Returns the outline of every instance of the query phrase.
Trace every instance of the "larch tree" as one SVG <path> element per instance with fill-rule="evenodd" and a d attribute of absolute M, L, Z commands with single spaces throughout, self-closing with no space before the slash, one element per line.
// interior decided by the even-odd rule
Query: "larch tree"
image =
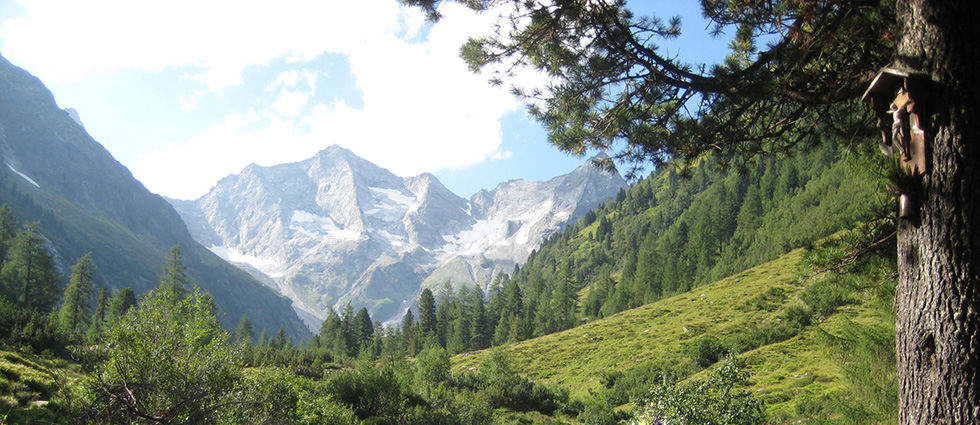
<path fill-rule="evenodd" d="M 69 279 L 69 283 L 65 289 L 62 306 L 59 310 L 59 320 L 62 327 L 69 332 L 83 333 L 88 327 L 92 315 L 93 275 L 94 267 L 92 261 L 92 255 L 89 253 L 79 259 L 72 268 L 72 272 Z"/>
<path fill-rule="evenodd" d="M 39 223 L 32 223 L 24 226 L 14 239 L 10 249 L 10 258 L 5 266 L 3 278 L 8 286 L 8 292 L 12 293 L 17 304 L 26 309 L 41 312 L 48 312 L 54 305 L 57 299 L 57 285 L 60 278 L 54 267 L 54 260 L 45 247 L 45 240 L 38 231 Z"/>
<path fill-rule="evenodd" d="M 110 293 L 108 287 L 102 285 L 96 298 L 94 310 L 90 321 L 91 325 L 88 331 L 88 336 L 93 337 L 102 333 L 103 325 L 106 319 L 108 311 L 108 306 L 110 298 Z"/>
<path fill-rule="evenodd" d="M 254 335 L 254 329 L 249 319 L 247 314 L 244 314 L 240 320 L 234 334 L 234 342 L 238 345 L 251 345 L 252 339 Z"/>
<path fill-rule="evenodd" d="M 880 70 L 887 67 L 917 77 L 926 90 L 915 102 L 925 141 L 924 171 L 893 183 L 915 204 L 915 213 L 898 221 L 899 284 L 896 293 L 899 411 L 902 424 L 944 423 L 961 424 L 980 423 L 980 200 L 980 110 L 975 104 L 980 96 L 980 57 L 974 44 L 980 37 L 980 8 L 968 1 L 900 0 L 700 0 L 704 16 L 714 22 L 716 31 L 730 31 L 732 52 L 723 64 L 689 64 L 657 47 L 657 42 L 680 34 L 680 19 L 635 15 L 623 0 L 455 0 L 477 10 L 506 10 L 494 34 L 467 42 L 460 51 L 473 70 L 488 73 L 492 83 L 503 83 L 520 68 L 533 68 L 552 77 L 546 87 L 514 89 L 528 104 L 530 113 L 546 127 L 550 141 L 562 150 L 583 155 L 588 149 L 615 150 L 614 158 L 624 164 L 662 163 L 669 159 L 691 162 L 709 153 L 738 164 L 742 159 L 815 145 L 830 137 L 869 146 L 874 127 L 870 112 L 859 102 Z M 425 10 L 431 19 L 438 19 L 441 0 L 402 0 Z"/>
<path fill-rule="evenodd" d="M 9 255 L 10 248 L 16 235 L 17 220 L 13 215 L 11 208 L 5 203 L 0 206 L 0 274 L 1 276 Z"/>
<path fill-rule="evenodd" d="M 179 245 L 174 245 L 168 252 L 165 259 L 165 265 L 160 276 L 160 287 L 169 292 L 177 298 L 182 298 L 188 294 L 190 285 L 190 281 L 186 273 L 186 269 L 182 261 L 181 249 Z"/>

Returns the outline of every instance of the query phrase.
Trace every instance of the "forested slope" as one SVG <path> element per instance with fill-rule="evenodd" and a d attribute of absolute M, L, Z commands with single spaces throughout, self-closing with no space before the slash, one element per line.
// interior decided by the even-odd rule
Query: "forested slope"
<path fill-rule="evenodd" d="M 512 294 L 492 300 L 489 307 L 493 321 L 495 344 L 543 335 L 687 291 L 773 259 L 793 249 L 803 247 L 833 233 L 887 213 L 887 202 L 872 166 L 855 154 L 845 159 L 833 144 L 784 158 L 757 159 L 739 166 L 721 167 L 721 159 L 708 159 L 683 170 L 670 165 L 658 170 L 560 234 L 551 237 L 510 279 L 501 275 L 490 289 L 489 295 Z"/>

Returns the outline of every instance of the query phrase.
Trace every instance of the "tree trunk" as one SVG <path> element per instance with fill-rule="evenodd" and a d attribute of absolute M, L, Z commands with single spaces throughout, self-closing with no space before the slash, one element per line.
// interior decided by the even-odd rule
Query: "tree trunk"
<path fill-rule="evenodd" d="M 933 81 L 927 107 L 932 110 L 926 128 L 932 137 L 930 168 L 913 196 L 921 207 L 917 218 L 900 221 L 898 246 L 899 282 L 896 298 L 899 411 L 901 424 L 980 424 L 980 264 L 980 133 L 980 83 L 977 79 L 980 66 L 976 43 L 980 42 L 980 18 L 977 5 L 969 1 L 905 0 L 896 2 L 902 30 L 896 61 L 900 67 L 928 74 Z"/>

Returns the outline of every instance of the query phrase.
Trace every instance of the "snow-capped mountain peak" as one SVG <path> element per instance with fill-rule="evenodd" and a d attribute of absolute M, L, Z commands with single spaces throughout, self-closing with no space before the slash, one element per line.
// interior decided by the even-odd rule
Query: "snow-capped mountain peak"
<path fill-rule="evenodd" d="M 311 328 L 317 329 L 327 309 L 340 307 L 347 303 L 368 307 L 374 319 L 397 320 L 427 280 L 486 286 L 494 270 L 510 270 L 550 235 L 626 186 L 619 174 L 605 173 L 588 164 L 570 173 L 545 182 L 507 181 L 491 191 L 481 191 L 468 200 L 455 195 L 430 174 L 402 178 L 353 154 L 349 150 L 333 145 L 305 161 L 268 167 L 250 165 L 237 175 L 224 178 L 207 194 L 196 201 L 173 202 L 196 238 L 225 259 L 253 272 L 294 301 L 294 305 Z M 470 267 L 448 266 L 462 262 Z"/>

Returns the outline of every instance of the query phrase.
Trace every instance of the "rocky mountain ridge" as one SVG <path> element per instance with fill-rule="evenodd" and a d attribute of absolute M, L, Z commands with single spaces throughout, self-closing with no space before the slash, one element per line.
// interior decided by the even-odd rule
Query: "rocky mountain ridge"
<path fill-rule="evenodd" d="M 401 178 L 339 147 L 331 146 L 306 161 L 269 167 L 250 165 L 239 174 L 223 178 L 209 193 L 194 201 L 171 200 L 196 239 L 220 256 L 251 272 L 292 300 L 294 306 L 310 327 L 316 329 L 328 308 L 341 308 L 348 302 L 357 307 L 367 307 L 375 320 L 399 320 L 424 286 L 477 285 L 485 288 L 497 271 L 509 272 L 546 238 L 627 186 L 622 177 L 586 164 L 568 174 L 543 182 L 507 181 L 490 191 L 482 190 L 467 200 L 452 193 L 430 174 Z"/>

